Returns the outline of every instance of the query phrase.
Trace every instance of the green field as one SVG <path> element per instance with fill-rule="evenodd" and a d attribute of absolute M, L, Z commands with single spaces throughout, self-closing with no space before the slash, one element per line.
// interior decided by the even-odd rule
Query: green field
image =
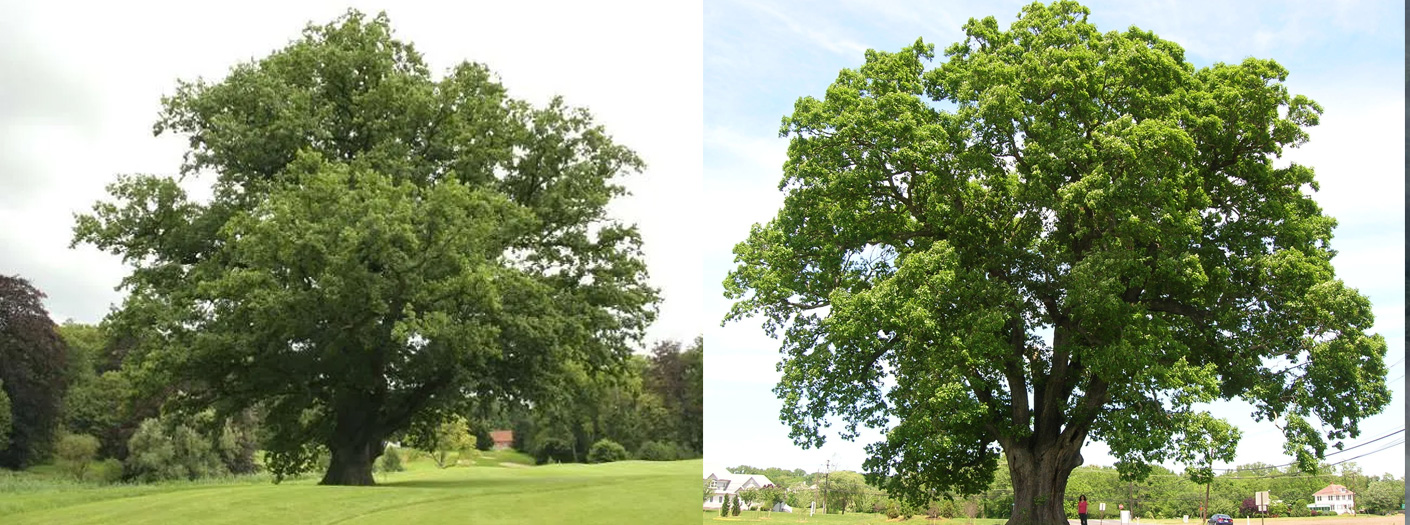
<path fill-rule="evenodd" d="M 249 478 L 218 482 L 147 485 L 96 485 L 14 482 L 0 488 L 0 523 L 7 525 L 63 523 L 68 524 L 157 524 L 180 523 L 267 525 L 290 523 L 414 523 L 539 524 L 543 523 L 624 524 L 690 523 L 698 509 L 700 460 L 668 462 L 629 461 L 596 465 L 568 464 L 527 467 L 521 465 L 458 467 L 441 470 L 416 461 L 406 472 L 377 474 L 378 487 L 326 487 L 316 485 L 316 479 L 291 480 L 275 486 L 266 479 Z"/>
<path fill-rule="evenodd" d="M 801 513 L 768 513 L 745 511 L 736 517 L 720 517 L 718 510 L 704 512 L 703 525 L 722 525 L 728 523 L 761 523 L 790 524 L 803 523 L 825 525 L 878 525 L 882 524 L 947 525 L 1000 525 L 1007 521 L 1002 519 L 971 519 L 962 518 L 929 520 L 922 516 L 914 516 L 908 520 L 888 519 L 884 514 L 858 513 L 807 516 L 805 508 Z M 1324 523 L 1328 525 L 1343 525 L 1350 523 L 1357 525 L 1387 525 L 1404 523 L 1404 516 L 1377 516 L 1365 515 L 1351 516 L 1347 515 L 1294 518 L 1278 518 L 1266 519 L 1261 525 L 1318 525 Z M 1185 525 L 1181 519 L 1141 520 L 1142 525 Z M 1102 521 L 1089 518 L 1089 525 L 1104 523 L 1108 525 L 1119 525 L 1119 520 L 1109 519 Z M 1190 520 L 1189 525 L 1199 525 L 1200 521 L 1197 517 Z M 1259 519 L 1249 519 L 1249 525 L 1260 525 Z M 1243 517 L 1235 520 L 1235 525 L 1244 525 Z M 1075 525 L 1079 521 L 1074 518 L 1069 522 Z"/>
<path fill-rule="evenodd" d="M 835 524 L 840 525 L 870 525 L 903 523 L 903 524 L 926 525 L 933 523 L 937 525 L 998 525 L 1007 521 L 998 519 L 938 519 L 933 521 L 921 516 L 914 516 L 908 520 L 896 519 L 888 519 L 884 514 L 866 513 L 831 514 L 816 514 L 811 517 L 807 515 L 807 509 L 795 509 L 794 513 L 768 513 L 752 511 L 743 511 L 739 516 L 721 517 L 718 510 L 705 511 L 703 523 L 707 525 L 722 525 L 728 523 L 764 523 L 787 524 L 803 523 L 825 525 Z"/>

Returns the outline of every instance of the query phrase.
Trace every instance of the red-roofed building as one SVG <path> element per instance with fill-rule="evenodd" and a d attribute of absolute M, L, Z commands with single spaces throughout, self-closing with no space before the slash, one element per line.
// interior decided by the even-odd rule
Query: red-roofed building
<path fill-rule="evenodd" d="M 490 436 L 494 444 L 493 446 L 493 450 L 502 450 L 512 448 L 513 442 L 513 430 L 495 430 L 490 432 Z"/>
<path fill-rule="evenodd" d="M 1355 493 L 1343 486 L 1332 484 L 1314 494 L 1314 503 L 1307 505 L 1308 509 L 1330 512 L 1334 512 L 1338 514 L 1355 513 L 1354 497 Z"/>

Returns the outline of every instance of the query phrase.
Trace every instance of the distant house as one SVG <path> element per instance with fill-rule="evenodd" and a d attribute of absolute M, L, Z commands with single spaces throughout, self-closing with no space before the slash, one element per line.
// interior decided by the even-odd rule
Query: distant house
<path fill-rule="evenodd" d="M 514 439 L 512 430 L 495 430 L 490 432 L 490 437 L 494 444 L 492 448 L 495 450 L 502 450 L 512 448 Z"/>
<path fill-rule="evenodd" d="M 1329 512 L 1334 512 L 1338 514 L 1355 513 L 1354 497 L 1355 493 L 1343 486 L 1332 484 L 1314 494 L 1314 503 L 1307 505 L 1307 509 Z"/>
<path fill-rule="evenodd" d="M 774 484 L 766 476 L 757 474 L 734 474 L 723 468 L 705 472 L 704 480 L 710 483 L 710 487 L 714 492 L 712 496 L 704 500 L 703 509 L 720 510 L 726 496 L 736 497 L 739 491 L 748 488 L 757 488 Z M 779 502 L 772 510 L 776 512 L 792 512 L 791 507 Z"/>

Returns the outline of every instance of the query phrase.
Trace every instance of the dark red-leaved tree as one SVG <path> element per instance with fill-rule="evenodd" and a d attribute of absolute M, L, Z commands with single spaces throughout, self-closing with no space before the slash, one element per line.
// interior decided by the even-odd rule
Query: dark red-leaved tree
<path fill-rule="evenodd" d="M 66 348 L 41 301 L 44 295 L 26 280 L 17 276 L 0 275 L 0 380 L 3 384 L 3 391 L 10 401 L 12 425 L 8 436 L 0 436 L 0 468 L 23 469 L 48 455 L 58 420 L 65 386 Z"/>

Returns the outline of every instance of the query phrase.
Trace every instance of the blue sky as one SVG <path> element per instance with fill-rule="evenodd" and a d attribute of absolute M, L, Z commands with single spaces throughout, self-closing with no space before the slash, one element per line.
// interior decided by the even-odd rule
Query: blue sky
<path fill-rule="evenodd" d="M 910 2 L 906 1 L 774 2 L 711 0 L 704 7 L 704 197 L 710 219 L 702 231 L 704 305 L 707 351 L 705 438 L 706 465 L 754 465 L 819 470 L 828 459 L 845 469 L 860 470 L 864 444 L 879 439 L 878 433 L 864 433 L 854 444 L 834 437 L 819 451 L 794 447 L 778 418 L 779 404 L 770 390 L 777 380 L 778 345 L 750 321 L 718 327 L 728 307 L 719 284 L 733 265 L 731 248 L 745 237 L 751 224 L 770 220 L 783 200 L 777 189 L 788 141 L 777 136 L 780 122 L 800 96 L 820 96 L 842 68 L 859 67 L 866 49 L 895 51 L 921 37 L 941 48 L 964 37 L 960 26 L 971 17 L 994 16 L 1005 28 L 1027 1 L 984 1 Z M 1253 57 L 1272 58 L 1291 71 L 1286 83 L 1292 93 L 1310 96 L 1325 108 L 1320 126 L 1310 129 L 1311 142 L 1284 157 L 1315 168 L 1322 189 L 1314 197 L 1339 223 L 1333 243 L 1339 277 L 1371 298 L 1378 321 L 1373 330 L 1387 338 L 1393 400 L 1385 412 L 1364 421 L 1358 443 L 1404 428 L 1404 92 L 1404 7 L 1402 2 L 1248 2 L 1233 4 L 1211 1 L 1110 2 L 1087 2 L 1092 20 L 1102 32 L 1138 26 L 1185 47 L 1187 59 L 1199 67 Z M 1267 423 L 1253 424 L 1247 404 L 1218 402 L 1210 410 L 1243 429 L 1237 462 L 1287 463 L 1280 432 Z M 1404 475 L 1402 446 L 1354 460 L 1368 473 Z M 1083 454 L 1088 464 L 1112 464 L 1105 445 L 1089 443 Z M 1377 449 L 1396 437 L 1330 458 L 1337 461 Z"/>

